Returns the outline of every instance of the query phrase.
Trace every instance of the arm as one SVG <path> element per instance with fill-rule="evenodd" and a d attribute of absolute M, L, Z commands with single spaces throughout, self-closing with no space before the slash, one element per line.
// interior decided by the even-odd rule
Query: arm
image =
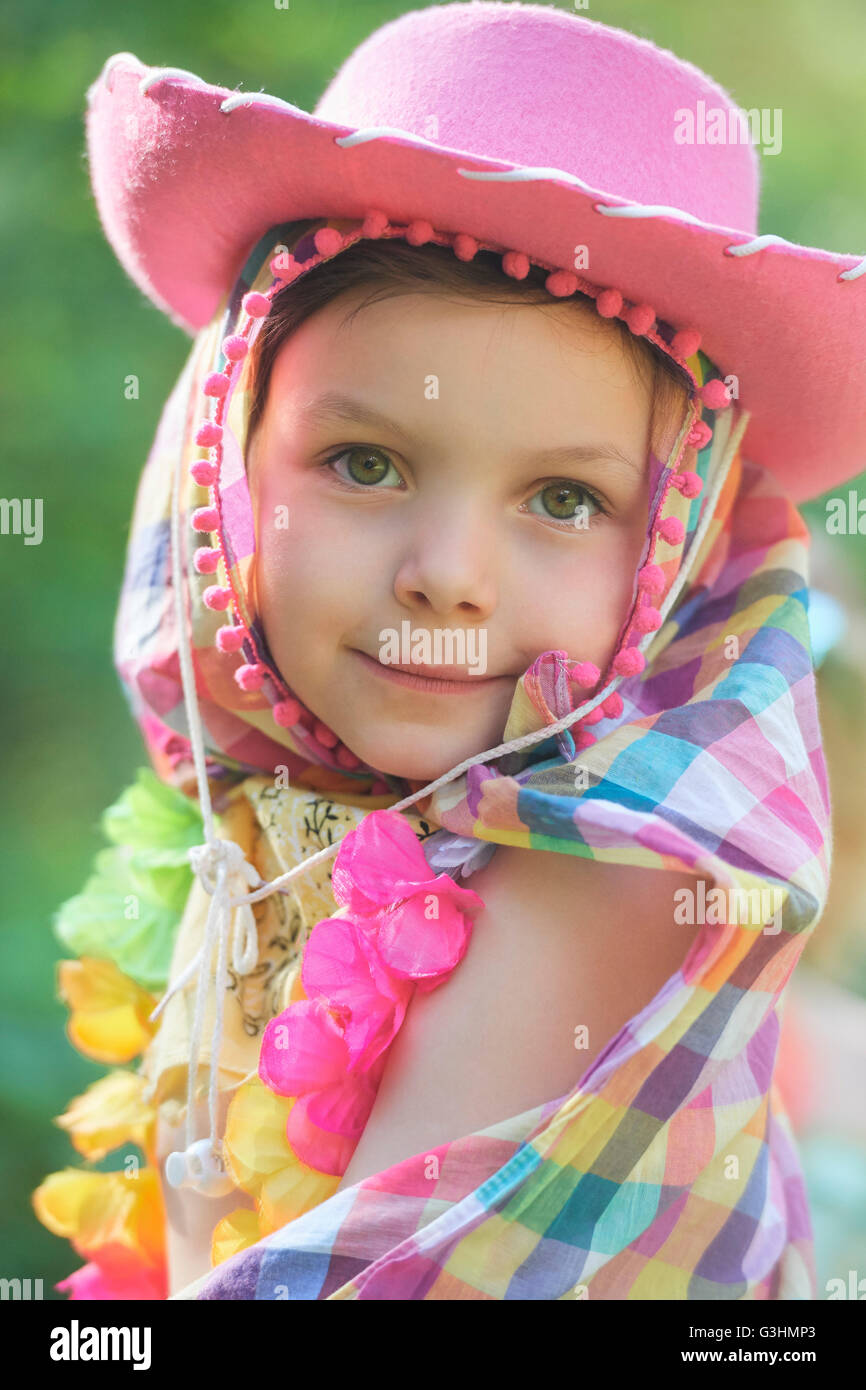
<path fill-rule="evenodd" d="M 467 955 L 446 982 L 427 995 L 415 995 L 391 1049 L 374 1108 L 340 1185 L 344 1188 L 402 1159 L 518 1114 L 569 1092 L 623 1025 L 641 1010 L 684 962 L 697 931 L 674 921 L 675 889 L 694 886 L 697 878 L 685 872 L 626 867 L 557 853 L 500 847 L 491 862 L 468 881 L 486 903 L 476 919 Z"/>

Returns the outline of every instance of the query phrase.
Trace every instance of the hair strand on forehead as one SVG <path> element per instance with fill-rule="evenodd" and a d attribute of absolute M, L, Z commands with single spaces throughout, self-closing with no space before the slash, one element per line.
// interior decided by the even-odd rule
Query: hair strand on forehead
<path fill-rule="evenodd" d="M 573 301 L 576 314 L 597 313 L 590 296 L 578 292 L 567 301 L 555 300 L 545 286 L 548 270 L 533 264 L 524 280 L 516 280 L 503 273 L 499 254 L 482 250 L 470 261 L 460 261 L 449 247 L 431 243 L 415 248 L 396 238 L 385 241 L 364 239 L 278 291 L 250 355 L 251 404 L 247 432 L 248 449 L 264 414 L 272 368 L 282 346 L 307 319 L 339 296 L 364 289 L 370 292 L 346 313 L 347 322 L 368 305 L 401 294 L 428 293 L 512 306 L 523 303 L 547 306 Z M 652 342 L 632 333 L 624 321 L 615 317 L 604 320 L 614 328 L 639 380 L 647 385 L 651 393 L 650 448 L 658 449 L 658 441 L 682 422 L 689 400 L 689 382 L 681 368 Z M 293 223 L 288 235 L 296 238 L 316 222 Z"/>

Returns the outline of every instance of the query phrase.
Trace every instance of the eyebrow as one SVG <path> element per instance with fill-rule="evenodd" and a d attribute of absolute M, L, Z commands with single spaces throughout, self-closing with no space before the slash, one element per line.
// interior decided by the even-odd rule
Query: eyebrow
<path fill-rule="evenodd" d="M 392 433 L 408 445 L 414 442 L 413 437 L 398 423 L 366 403 L 337 391 L 328 391 L 310 401 L 298 411 L 298 419 L 305 425 L 312 426 L 337 420 L 363 424 Z M 593 444 L 567 445 L 545 450 L 524 452 L 520 457 L 523 464 L 538 466 L 545 464 L 581 464 L 603 459 L 621 464 L 642 475 L 644 467 L 611 442 Z"/>

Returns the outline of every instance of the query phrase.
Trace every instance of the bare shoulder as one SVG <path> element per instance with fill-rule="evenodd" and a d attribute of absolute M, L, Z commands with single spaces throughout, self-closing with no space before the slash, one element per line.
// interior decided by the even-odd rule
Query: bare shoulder
<path fill-rule="evenodd" d="M 475 916 L 467 954 L 445 982 L 428 994 L 415 996 L 392 1046 L 375 1107 L 341 1185 L 347 1186 L 404 1158 L 518 1114 L 568 1093 L 615 1034 L 647 1004 L 684 961 L 694 938 L 694 929 L 675 922 L 675 891 L 694 882 L 690 875 L 605 864 L 568 854 L 500 846 L 489 864 L 462 882 L 479 894 L 485 906 Z"/>
<path fill-rule="evenodd" d="M 623 1024 L 641 1010 L 683 963 L 694 940 L 695 928 L 684 925 L 676 911 L 678 890 L 695 886 L 696 877 L 690 873 L 606 863 L 573 854 L 501 846 L 485 869 L 468 880 L 486 903 L 477 920 L 473 944 L 480 973 L 482 955 L 492 957 L 487 963 L 491 973 L 508 972 L 534 991 L 533 1000 L 547 1000 L 563 1019 L 577 1008 L 583 1018 L 592 1017 L 597 1052 Z M 527 1015 L 536 1006 L 528 1002 Z"/>
<path fill-rule="evenodd" d="M 664 870 L 605 862 L 570 853 L 499 846 L 490 863 L 466 882 L 486 900 L 492 897 L 501 908 L 507 903 L 531 910 L 536 930 L 587 930 L 602 917 L 606 932 L 621 935 L 651 929 L 666 937 L 669 932 L 677 946 L 687 940 L 674 917 L 678 889 L 695 887 L 697 876 L 685 870 Z"/>

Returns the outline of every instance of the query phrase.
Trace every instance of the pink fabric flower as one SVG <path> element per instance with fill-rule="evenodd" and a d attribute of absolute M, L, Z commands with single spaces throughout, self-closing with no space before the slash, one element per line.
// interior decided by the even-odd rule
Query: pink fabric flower
<path fill-rule="evenodd" d="M 338 1177 L 345 1173 L 361 1133 L 353 1130 L 343 1134 L 324 1130 L 315 1125 L 308 1117 L 304 1099 L 296 1101 L 289 1115 L 286 1127 L 286 1136 L 289 1144 L 299 1159 L 309 1167 L 320 1173 Z"/>
<path fill-rule="evenodd" d="M 336 1175 L 344 1173 L 373 1108 L 385 1062 L 384 1056 L 366 1074 L 348 1073 L 342 1086 L 332 1086 L 298 1099 L 289 1113 L 286 1129 L 287 1139 L 299 1158 L 309 1166 L 321 1172 Z"/>
<path fill-rule="evenodd" d="M 301 1161 L 323 1173 L 343 1173 L 375 1102 L 379 1073 L 350 1072 L 351 1060 L 341 1021 L 335 1020 L 321 999 L 298 1001 L 267 1024 L 261 1047 L 258 1072 L 265 1085 L 278 1094 L 297 1098 L 288 1116 L 286 1134 Z"/>
<path fill-rule="evenodd" d="M 375 811 L 366 816 L 355 830 L 345 837 L 336 858 L 332 879 L 334 897 L 354 914 L 365 916 L 408 898 L 437 891 L 462 903 L 466 911 L 483 907 L 481 898 L 470 890 L 461 888 L 446 874 L 432 876 L 425 855 L 410 825 L 395 812 Z"/>
<path fill-rule="evenodd" d="M 308 998 L 293 1004 L 265 1027 L 258 1072 L 265 1085 L 281 1095 L 296 1098 L 287 1121 L 287 1137 L 298 1156 L 310 1166 L 331 1174 L 343 1173 L 373 1108 L 387 1049 L 402 1024 L 413 990 L 433 990 L 465 956 L 471 931 L 469 916 L 485 906 L 478 894 L 458 886 L 446 873 L 434 877 L 411 826 L 394 812 L 378 811 L 368 814 L 340 845 L 333 873 L 333 894 L 349 914 L 320 921 L 308 937 L 300 978 Z"/>
<path fill-rule="evenodd" d="M 69 1300 L 144 1301 L 166 1300 L 168 1293 L 164 1269 L 156 1269 L 141 1262 L 135 1263 L 130 1259 L 126 1268 L 112 1275 L 94 1262 L 87 1263 L 56 1284 L 55 1289 L 60 1292 L 69 1292 Z"/>
<path fill-rule="evenodd" d="M 375 945 L 361 924 L 347 917 L 327 919 L 318 923 L 311 933 L 302 964 L 301 977 L 304 990 L 309 997 L 322 996 L 331 1007 L 348 1013 L 344 1034 L 352 1064 L 366 1070 L 390 1043 L 402 1023 L 412 990 L 411 984 L 393 977 L 380 959 Z"/>
<path fill-rule="evenodd" d="M 348 1067 L 349 1057 L 342 1026 L 320 1000 L 310 999 L 294 1003 L 267 1024 L 261 1045 L 258 1072 L 262 1082 L 279 1095 L 297 1097 L 342 1082 Z"/>
<path fill-rule="evenodd" d="M 467 949 L 472 928 L 463 913 L 484 905 L 475 893 L 459 887 L 444 873 L 429 885 L 424 893 L 412 896 L 385 912 L 381 918 L 376 943 L 380 957 L 392 974 L 398 978 L 415 979 L 419 989 L 427 991 L 439 984 L 462 959 Z M 440 881 L 446 882 L 450 887 L 440 887 Z"/>

